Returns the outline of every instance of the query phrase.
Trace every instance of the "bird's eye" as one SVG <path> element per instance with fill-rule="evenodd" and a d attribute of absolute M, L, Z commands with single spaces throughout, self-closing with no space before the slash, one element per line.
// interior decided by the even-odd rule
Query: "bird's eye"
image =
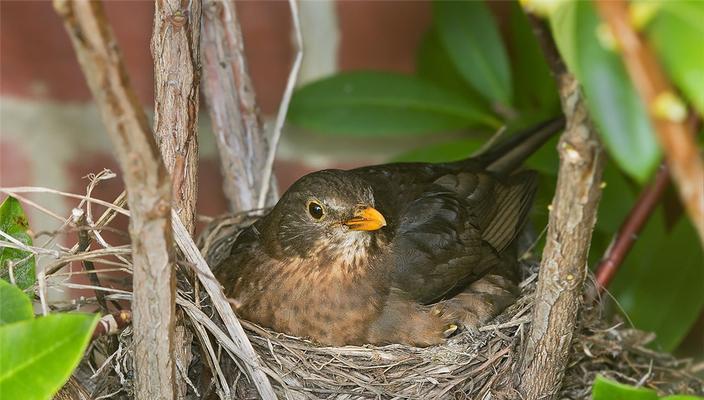
<path fill-rule="evenodd" d="M 323 217 L 324 213 L 323 207 L 318 203 L 314 201 L 312 201 L 308 203 L 308 211 L 309 213 L 314 219 L 319 220 Z"/>

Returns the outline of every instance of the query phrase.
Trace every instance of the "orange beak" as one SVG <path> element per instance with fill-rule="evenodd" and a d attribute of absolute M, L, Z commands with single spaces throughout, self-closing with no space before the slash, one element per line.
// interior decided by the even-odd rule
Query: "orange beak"
<path fill-rule="evenodd" d="M 375 231 L 387 225 L 385 219 L 381 213 L 372 207 L 368 207 L 357 212 L 353 218 L 342 223 L 350 228 L 350 230 L 363 231 Z"/>

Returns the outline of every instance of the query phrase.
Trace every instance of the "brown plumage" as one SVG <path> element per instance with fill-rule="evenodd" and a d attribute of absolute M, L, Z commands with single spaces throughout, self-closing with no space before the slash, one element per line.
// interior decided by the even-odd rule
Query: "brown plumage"
<path fill-rule="evenodd" d="M 423 346 L 440 343 L 459 326 L 475 327 L 491 318 L 513 301 L 515 293 L 516 264 L 513 243 L 524 225 L 536 187 L 536 173 L 529 171 L 514 173 L 486 172 L 487 159 L 482 157 L 453 163 L 435 164 L 417 163 L 381 165 L 350 170 L 325 170 L 306 175 L 291 186 L 271 211 L 241 233 L 234 243 L 230 256 L 214 269 L 239 316 L 281 332 L 310 338 L 325 345 L 402 343 Z"/>

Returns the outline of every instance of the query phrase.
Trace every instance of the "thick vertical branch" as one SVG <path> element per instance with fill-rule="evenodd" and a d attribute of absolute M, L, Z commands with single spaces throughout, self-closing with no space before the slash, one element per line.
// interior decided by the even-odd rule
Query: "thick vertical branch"
<path fill-rule="evenodd" d="M 557 185 L 550 214 L 546 244 L 542 257 L 536 294 L 531 320 L 531 330 L 522 351 L 521 360 L 518 366 L 518 389 L 524 399 L 554 399 L 560 389 L 569 357 L 571 343 L 582 301 L 583 290 L 587 272 L 587 257 L 601 193 L 600 185 L 603 167 L 602 149 L 591 121 L 577 81 L 567 71 L 546 25 L 534 16 L 530 16 L 531 22 L 546 59 L 558 83 L 563 111 L 566 119 L 566 129 L 558 145 L 560 160 Z"/>
<path fill-rule="evenodd" d="M 257 197 L 262 186 L 262 171 L 265 167 L 268 144 L 260 119 L 253 86 L 248 71 L 241 31 L 233 0 L 205 0 L 203 10 L 202 50 L 203 56 L 203 81 L 205 97 L 218 147 L 223 178 L 224 190 L 232 211 L 250 210 L 257 207 Z M 274 194 L 271 198 L 276 198 L 273 179 L 269 183 Z"/>
<path fill-rule="evenodd" d="M 122 169 L 131 213 L 130 232 L 133 251 L 134 284 L 133 310 L 135 347 L 136 397 L 146 399 L 174 399 L 175 364 L 172 357 L 175 314 L 175 284 L 172 260 L 173 256 L 171 222 L 171 185 L 146 117 L 129 83 L 121 55 L 100 3 L 83 0 L 55 0 L 54 6 L 63 19 L 89 86 L 100 110 L 107 131 L 116 150 L 116 155 Z"/>
<path fill-rule="evenodd" d="M 569 356 L 572 338 L 581 304 L 584 285 L 587 273 L 587 257 L 601 192 L 600 186 L 603 166 L 602 149 L 590 120 L 577 82 L 570 74 L 562 74 L 559 80 L 562 103 L 567 122 L 566 129 L 558 145 L 560 165 L 556 190 L 550 214 L 546 245 L 542 257 L 530 333 L 524 348 L 521 363 L 521 378 L 519 389 L 527 399 L 553 399 L 559 391 Z"/>
<path fill-rule="evenodd" d="M 646 41 L 635 31 L 630 22 L 628 10 L 628 2 L 624 0 L 596 0 L 597 9 L 610 28 L 618 44 L 625 66 L 636 89 L 646 105 L 657 136 L 666 156 L 666 160 L 686 210 L 699 234 L 700 240 L 704 245 L 704 162 L 700 156 L 692 127 L 685 118 L 674 118 L 661 110 L 658 104 L 675 92 Z"/>
<path fill-rule="evenodd" d="M 193 234 L 195 223 L 197 188 L 198 154 L 198 113 L 199 107 L 201 2 L 197 0 L 156 0 L 155 5 L 155 14 L 151 48 L 154 61 L 155 99 L 154 133 L 167 169 L 172 174 L 173 196 L 173 205 L 187 229 Z"/>
<path fill-rule="evenodd" d="M 155 92 L 155 100 L 154 133 L 167 169 L 171 175 L 173 206 L 186 229 L 192 235 L 195 229 L 196 217 L 198 158 L 198 116 L 199 104 L 201 0 L 156 0 L 151 50 L 154 62 Z M 177 370 L 187 373 L 192 357 L 191 350 L 192 334 L 183 323 L 183 313 L 177 309 L 177 323 L 174 336 L 174 353 Z M 185 398 L 188 390 L 186 379 L 176 379 L 177 398 Z"/>

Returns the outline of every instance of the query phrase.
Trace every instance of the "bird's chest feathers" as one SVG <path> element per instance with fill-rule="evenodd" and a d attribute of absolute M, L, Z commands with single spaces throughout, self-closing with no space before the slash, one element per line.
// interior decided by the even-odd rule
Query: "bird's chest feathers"
<path fill-rule="evenodd" d="M 276 294 L 271 296 L 256 296 L 256 301 L 250 302 L 243 298 L 243 304 L 247 305 L 249 317 L 275 329 L 297 335 L 310 337 L 326 343 L 350 343 L 363 340 L 368 325 L 377 318 L 385 299 L 387 287 L 379 272 L 379 264 L 381 260 L 369 255 L 366 248 L 350 243 L 337 248 L 333 246 L 313 253 L 309 258 L 299 257 L 291 260 L 286 264 L 272 269 L 268 277 L 255 284 L 269 293 Z"/>

